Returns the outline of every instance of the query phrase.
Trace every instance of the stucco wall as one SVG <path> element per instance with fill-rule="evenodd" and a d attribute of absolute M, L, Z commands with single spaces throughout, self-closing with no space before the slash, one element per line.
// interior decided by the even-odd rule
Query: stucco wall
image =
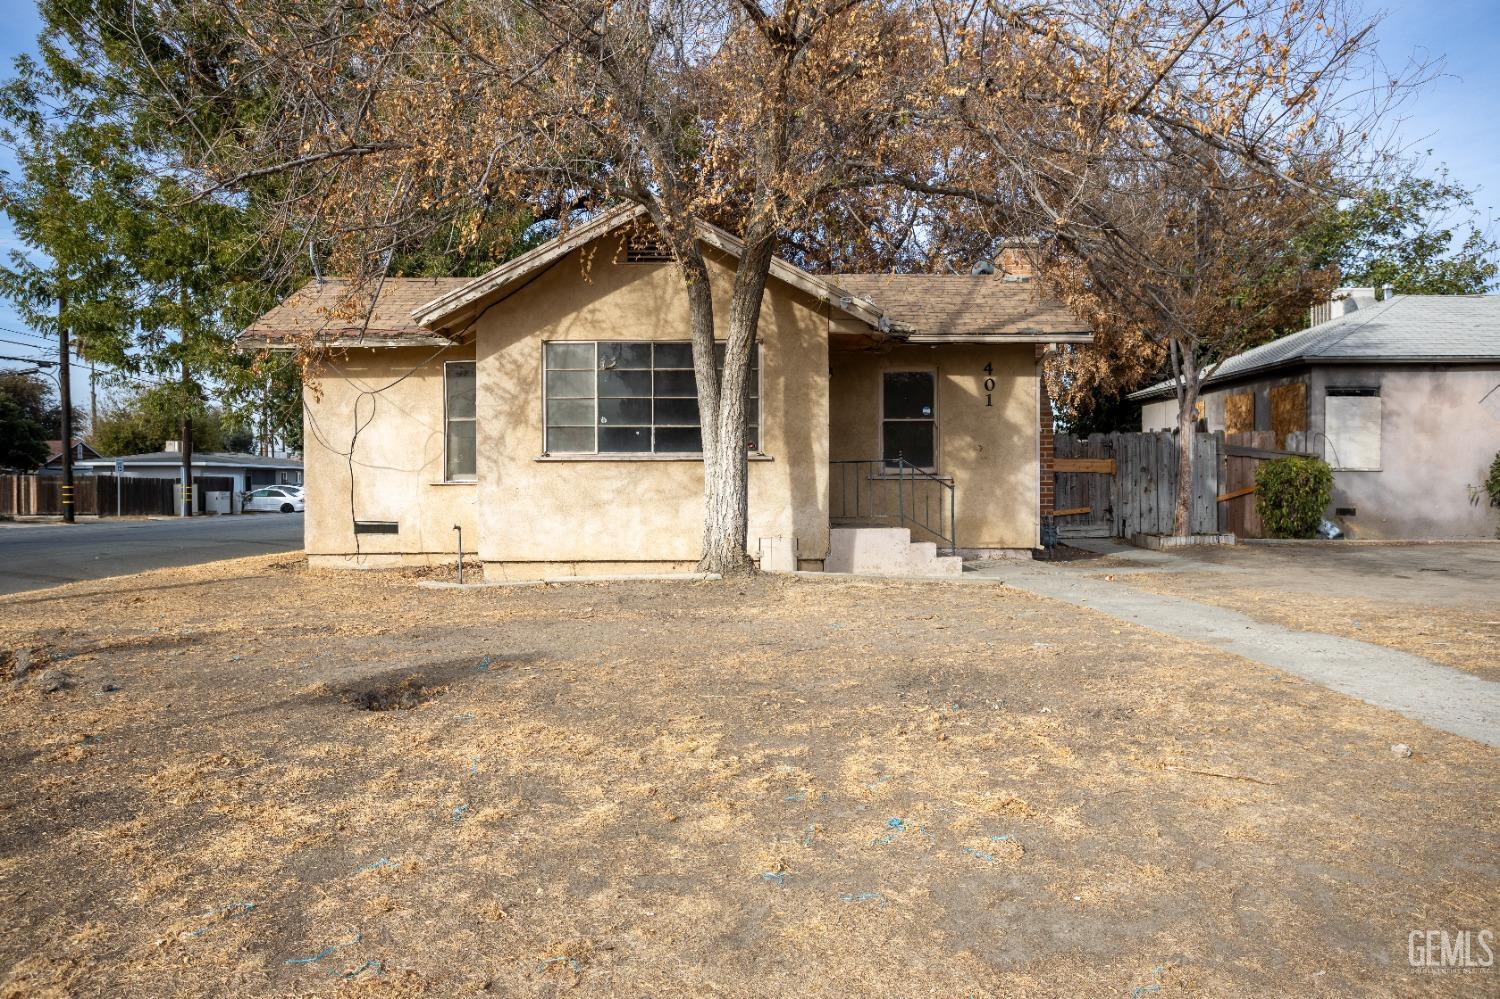
<path fill-rule="evenodd" d="M 474 552 L 478 538 L 477 484 L 443 484 L 443 362 L 450 360 L 472 360 L 474 347 L 465 345 L 435 355 L 432 348 L 391 348 L 350 350 L 325 362 L 305 392 L 304 463 L 306 486 L 305 547 L 311 559 L 324 564 L 346 562 L 370 566 L 452 559 L 456 550 L 455 523 L 463 526 L 465 551 Z M 400 526 L 398 534 L 353 534 L 353 520 L 395 522 Z M 353 488 L 351 509 L 350 469 L 351 440 L 353 444 Z"/>
<path fill-rule="evenodd" d="M 1031 549 L 1039 543 L 1038 381 L 1034 347 L 1030 344 L 1002 345 L 945 344 L 937 346 L 904 346 L 881 351 L 837 349 L 832 353 L 830 456 L 833 460 L 880 458 L 880 399 L 882 372 L 896 370 L 934 370 L 937 375 L 936 472 L 954 479 L 958 544 L 961 549 Z M 993 405 L 986 406 L 985 379 L 994 377 Z M 991 364 L 993 376 L 983 370 Z"/>
<path fill-rule="evenodd" d="M 1494 538 L 1500 525 L 1500 511 L 1490 506 L 1487 496 L 1471 502 L 1470 489 L 1481 485 L 1500 446 L 1500 409 L 1481 407 L 1480 400 L 1500 383 L 1500 366 L 1404 367 L 1384 369 L 1330 366 L 1314 370 L 1313 425 L 1321 428 L 1326 388 L 1331 385 L 1381 388 L 1381 470 L 1336 472 L 1332 509 L 1355 508 L 1354 517 L 1333 517 L 1352 538 L 1377 539 Z"/>
<path fill-rule="evenodd" d="M 699 559 L 703 525 L 703 467 L 700 459 L 660 459 L 543 457 L 542 343 L 553 340 L 687 340 L 690 319 L 680 277 L 670 264 L 626 264 L 610 237 L 595 244 L 592 255 L 570 254 L 492 308 L 478 322 L 478 422 L 479 500 L 485 515 L 478 551 L 488 568 L 505 575 L 602 571 L 641 567 L 682 568 Z M 754 555 L 761 537 L 796 537 L 798 557 L 808 563 L 823 560 L 828 550 L 827 482 L 828 414 L 827 314 L 822 304 L 773 280 L 767 290 L 761 323 L 762 449 L 768 459 L 750 462 L 749 547 Z M 721 338 L 728 313 L 733 272 L 723 259 L 710 257 L 710 274 Z"/>

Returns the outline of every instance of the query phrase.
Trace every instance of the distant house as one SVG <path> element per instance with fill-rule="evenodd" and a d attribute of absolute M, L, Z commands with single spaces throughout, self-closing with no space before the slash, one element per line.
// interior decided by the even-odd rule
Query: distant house
<path fill-rule="evenodd" d="M 301 459 L 266 457 L 240 453 L 194 452 L 192 459 L 193 477 L 226 477 L 234 480 L 233 492 L 242 492 L 263 486 L 281 484 L 300 485 L 303 481 L 303 467 Z M 80 462 L 78 467 L 90 474 L 114 474 L 118 462 L 124 477 L 177 478 L 181 477 L 182 455 L 175 447 L 175 442 L 169 442 L 169 450 L 111 458 L 96 458 Z"/>
<path fill-rule="evenodd" d="M 1410 539 L 1495 537 L 1499 514 L 1477 490 L 1500 447 L 1500 296 L 1390 296 L 1378 301 L 1373 288 L 1339 288 L 1330 304 L 1314 309 L 1315 326 L 1225 360 L 1204 384 L 1201 418 L 1209 431 L 1268 433 L 1280 447 L 1292 440 L 1325 457 L 1335 471 L 1335 494 L 1328 514 L 1351 538 Z M 1173 383 L 1163 382 L 1129 396 L 1142 404 L 1142 430 L 1175 430 L 1178 409 Z"/>
<path fill-rule="evenodd" d="M 62 475 L 63 445 L 61 440 L 50 440 L 46 442 L 49 456 L 36 470 L 37 475 Z M 73 442 L 73 457 L 75 464 L 75 472 L 90 473 L 91 469 L 87 471 L 76 464 L 85 460 L 100 458 L 100 453 L 83 439 L 75 438 Z"/>

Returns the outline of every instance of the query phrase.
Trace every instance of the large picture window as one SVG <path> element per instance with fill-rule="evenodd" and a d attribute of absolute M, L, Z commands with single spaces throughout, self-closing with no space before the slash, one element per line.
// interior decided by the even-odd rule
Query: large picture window
<path fill-rule="evenodd" d="M 445 459 L 444 476 L 446 481 L 473 481 L 476 475 L 476 365 L 473 361 L 446 362 L 444 369 L 444 407 Z"/>
<path fill-rule="evenodd" d="M 545 451 L 550 454 L 698 454 L 703 450 L 691 345 L 689 341 L 601 342 L 549 342 L 544 345 Z M 758 348 L 753 348 L 749 378 L 747 446 L 753 450 L 759 447 L 759 393 Z M 722 365 L 724 344 L 715 347 Z"/>
<path fill-rule="evenodd" d="M 888 371 L 883 374 L 882 395 L 882 456 L 888 467 L 895 469 L 898 457 L 922 469 L 935 469 L 935 374 L 931 371 Z"/>

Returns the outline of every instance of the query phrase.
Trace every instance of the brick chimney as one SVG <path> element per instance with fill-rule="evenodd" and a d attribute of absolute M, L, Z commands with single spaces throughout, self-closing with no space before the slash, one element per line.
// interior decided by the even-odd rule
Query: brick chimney
<path fill-rule="evenodd" d="M 1035 278 L 1036 274 L 1031 255 L 1035 251 L 1037 243 L 1034 239 L 1015 238 L 1004 241 L 1001 245 L 997 262 L 1000 272 L 1010 279 L 1028 281 Z"/>

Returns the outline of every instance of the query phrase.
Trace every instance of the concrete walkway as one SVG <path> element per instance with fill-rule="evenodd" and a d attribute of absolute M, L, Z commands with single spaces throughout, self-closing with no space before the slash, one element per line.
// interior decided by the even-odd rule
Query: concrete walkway
<path fill-rule="evenodd" d="M 1087 570 L 1018 560 L 984 563 L 964 573 L 966 578 L 995 579 L 1021 590 L 1097 610 L 1162 633 L 1210 645 L 1263 664 L 1281 669 L 1450 733 L 1500 747 L 1500 684 L 1393 649 L 1325 634 L 1298 631 L 1252 619 L 1240 613 L 1176 597 L 1153 594 L 1128 586 L 1128 570 Z M 1104 572 L 1116 573 L 1118 582 L 1103 580 Z"/>

